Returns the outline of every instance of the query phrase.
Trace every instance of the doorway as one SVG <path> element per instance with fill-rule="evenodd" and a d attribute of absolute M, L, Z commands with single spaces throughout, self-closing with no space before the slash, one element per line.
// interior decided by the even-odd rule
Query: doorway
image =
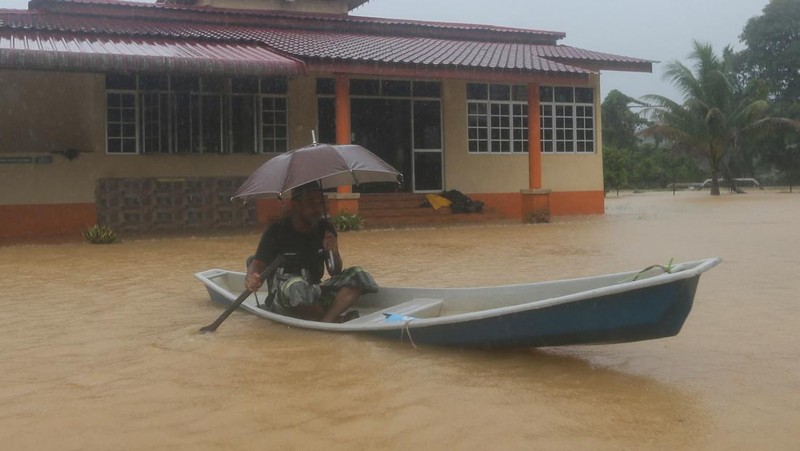
<path fill-rule="evenodd" d="M 443 187 L 443 167 L 441 137 L 441 103 L 438 99 L 428 100 L 408 98 L 365 97 L 351 97 L 351 142 L 363 146 L 391 165 L 403 174 L 402 183 L 373 183 L 353 187 L 353 192 L 370 193 L 413 192 L 441 192 Z M 318 97 L 318 124 L 321 142 L 335 142 L 335 99 L 327 97 Z"/>

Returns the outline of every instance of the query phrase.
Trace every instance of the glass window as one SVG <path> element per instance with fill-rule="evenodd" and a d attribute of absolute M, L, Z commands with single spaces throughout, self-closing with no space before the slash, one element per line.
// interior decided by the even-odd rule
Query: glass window
<path fill-rule="evenodd" d="M 554 98 L 554 89 L 553 87 L 541 86 L 540 89 L 540 102 L 553 102 Z"/>
<path fill-rule="evenodd" d="M 140 95 L 141 124 L 142 128 L 142 153 L 169 153 L 169 103 L 168 94 L 159 92 L 145 92 Z"/>
<path fill-rule="evenodd" d="M 470 83 L 467 87 L 467 127 L 469 152 L 480 153 L 521 153 L 528 151 L 528 118 L 526 86 L 520 85 L 485 85 Z M 594 93 L 593 88 L 575 87 L 555 87 L 541 86 L 540 91 L 540 124 L 542 152 L 549 153 L 593 153 L 595 144 Z"/>
<path fill-rule="evenodd" d="M 202 79 L 202 88 L 203 92 L 210 93 L 222 93 L 227 91 L 228 79 L 224 78 L 213 78 L 209 77 Z"/>
<path fill-rule="evenodd" d="M 397 97 L 407 97 L 411 96 L 411 81 L 383 80 L 381 87 L 382 96 Z"/>
<path fill-rule="evenodd" d="M 335 95 L 335 83 L 333 78 L 318 78 L 316 81 L 316 93 L 319 95 Z"/>
<path fill-rule="evenodd" d="M 490 100 L 495 101 L 505 101 L 510 100 L 511 96 L 511 91 L 509 85 L 498 85 L 494 84 L 489 86 L 489 90 Z"/>
<path fill-rule="evenodd" d="M 476 100 L 484 100 L 488 99 L 488 85 L 484 84 L 468 83 L 467 86 L 467 99 Z"/>
<path fill-rule="evenodd" d="M 527 141 L 528 137 L 527 122 L 527 88 L 522 85 L 492 85 L 469 83 L 467 89 L 467 118 L 469 151 L 477 153 L 520 153 L 527 152 Z M 512 100 L 512 96 L 518 98 L 523 100 Z"/>
<path fill-rule="evenodd" d="M 350 95 L 373 96 L 380 96 L 380 81 L 372 79 L 351 79 L 350 82 Z"/>
<path fill-rule="evenodd" d="M 575 88 L 575 103 L 594 103 L 594 96 L 593 89 L 589 88 Z"/>
<path fill-rule="evenodd" d="M 413 83 L 413 95 L 416 97 L 432 97 L 437 98 L 441 97 L 441 82 L 415 81 Z"/>
<path fill-rule="evenodd" d="M 542 152 L 549 153 L 594 153 L 594 92 L 593 88 L 569 87 L 548 88 L 542 87 L 540 92 L 551 89 L 554 94 L 551 101 L 542 99 L 540 108 L 541 116 L 541 140 Z"/>
<path fill-rule="evenodd" d="M 246 153 L 257 152 L 263 147 L 271 152 L 282 152 L 288 148 L 287 80 L 274 78 L 259 80 L 255 78 L 189 77 L 144 75 L 125 77 L 110 75 L 106 78 L 107 90 L 107 153 Z M 262 103 L 261 89 L 282 93 L 262 96 L 269 101 Z M 124 86 L 135 87 L 127 90 L 117 89 Z"/>
<path fill-rule="evenodd" d="M 201 103 L 200 119 L 201 123 L 199 124 L 202 131 L 202 144 L 199 150 L 202 153 L 221 153 L 223 148 L 222 141 L 222 128 L 223 124 L 222 119 L 222 96 L 218 94 L 204 95 L 200 97 Z"/>
<path fill-rule="evenodd" d="M 274 96 L 262 96 L 261 101 L 262 106 L 261 111 L 262 135 L 262 151 L 267 153 L 280 152 L 285 152 L 288 147 L 288 138 L 287 103 L 285 98 Z"/>
<path fill-rule="evenodd" d="M 230 148 L 232 153 L 251 153 L 255 152 L 257 139 L 256 128 L 257 119 L 256 110 L 256 97 L 245 95 L 239 95 L 231 97 L 231 143 Z"/>
<path fill-rule="evenodd" d="M 555 96 L 555 102 L 560 103 L 572 103 L 574 100 L 573 87 L 556 87 L 554 92 Z"/>
<path fill-rule="evenodd" d="M 284 78 L 265 78 L 261 80 L 261 94 L 286 94 L 288 91 L 288 80 Z"/>
<path fill-rule="evenodd" d="M 164 91 L 168 90 L 169 86 L 169 80 L 167 76 L 159 76 L 149 75 L 147 76 L 140 76 L 138 82 L 138 89 L 148 91 L 146 90 L 154 91 Z"/>
<path fill-rule="evenodd" d="M 106 89 L 113 90 L 134 90 L 137 88 L 136 83 L 137 85 L 136 75 L 131 75 L 109 74 L 106 77 Z"/>
<path fill-rule="evenodd" d="M 440 152 L 414 152 L 414 188 L 418 191 L 441 191 L 442 187 L 442 158 Z"/>
<path fill-rule="evenodd" d="M 235 78 L 231 80 L 231 93 L 244 93 L 257 94 L 259 91 L 259 80 L 256 78 Z"/>
<path fill-rule="evenodd" d="M 433 100 L 429 101 L 425 100 L 418 100 L 413 102 L 414 149 L 441 149 L 441 122 L 440 118 L 441 112 L 440 102 Z"/>
<path fill-rule="evenodd" d="M 106 125 L 107 137 L 107 150 L 109 153 L 132 154 L 137 152 L 136 146 L 137 134 L 136 111 L 136 97 L 135 92 L 107 92 L 107 121 Z"/>
<path fill-rule="evenodd" d="M 170 88 L 172 91 L 185 92 L 200 92 L 200 82 L 199 78 L 195 77 L 180 77 L 174 76 L 170 78 Z"/>
<path fill-rule="evenodd" d="M 512 100 L 520 102 L 527 102 L 527 86 L 523 85 L 512 86 Z"/>

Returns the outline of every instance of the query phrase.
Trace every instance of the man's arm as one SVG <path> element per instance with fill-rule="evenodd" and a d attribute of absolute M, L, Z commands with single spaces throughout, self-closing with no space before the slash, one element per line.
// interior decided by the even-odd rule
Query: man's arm
<path fill-rule="evenodd" d="M 262 272 L 267 268 L 267 264 L 255 257 L 250 264 L 247 270 L 247 274 L 245 280 L 245 287 L 249 290 L 255 292 L 263 285 L 263 281 L 260 276 Z"/>
<path fill-rule="evenodd" d="M 255 254 L 255 257 L 247 268 L 247 274 L 245 278 L 245 287 L 251 291 L 256 291 L 262 286 L 264 281 L 260 276 L 267 267 L 277 256 L 277 243 L 278 227 L 277 223 L 273 223 L 262 235 Z"/>

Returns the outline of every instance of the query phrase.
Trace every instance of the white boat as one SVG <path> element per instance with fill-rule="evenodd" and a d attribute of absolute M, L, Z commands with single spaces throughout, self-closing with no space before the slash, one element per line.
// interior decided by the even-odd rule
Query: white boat
<path fill-rule="evenodd" d="M 361 296 L 355 308 L 361 313 L 359 318 L 340 324 L 324 323 L 285 316 L 268 310 L 260 305 L 268 295 L 266 291 L 251 294 L 239 305 L 242 309 L 266 319 L 290 326 L 321 331 L 369 334 L 421 344 L 488 347 L 503 346 L 552 346 L 630 342 L 674 336 L 679 332 L 691 309 L 700 275 L 721 262 L 718 257 L 665 266 L 656 265 L 643 270 L 564 280 L 490 287 L 452 288 L 419 288 L 381 287 L 379 292 Z M 244 291 L 244 273 L 212 268 L 195 275 L 205 284 L 213 301 L 231 306 Z"/>

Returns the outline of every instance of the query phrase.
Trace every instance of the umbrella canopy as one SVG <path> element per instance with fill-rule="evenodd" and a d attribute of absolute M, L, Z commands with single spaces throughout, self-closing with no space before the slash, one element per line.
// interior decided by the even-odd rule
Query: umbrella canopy
<path fill-rule="evenodd" d="M 399 182 L 402 173 L 360 145 L 335 145 L 314 143 L 308 146 L 290 151 L 270 159 L 248 177 L 233 197 L 245 199 L 256 197 L 280 197 L 287 192 L 302 185 L 317 181 L 323 189 L 339 186 L 375 182 Z"/>

